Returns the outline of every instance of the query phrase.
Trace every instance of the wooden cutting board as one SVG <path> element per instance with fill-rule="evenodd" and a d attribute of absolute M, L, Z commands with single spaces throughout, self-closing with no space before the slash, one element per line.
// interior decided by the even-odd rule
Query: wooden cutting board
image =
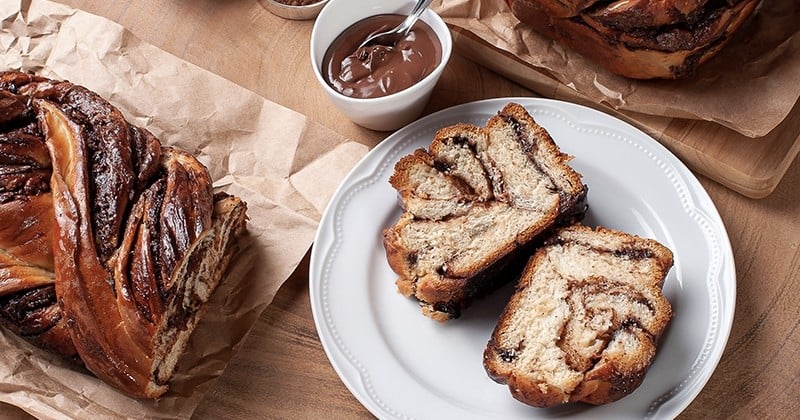
<path fill-rule="evenodd" d="M 767 135 L 759 138 L 750 138 L 712 122 L 649 115 L 617 110 L 591 101 L 512 55 L 488 44 L 470 32 L 457 27 L 451 26 L 455 49 L 464 56 L 547 97 L 578 103 L 609 113 L 636 126 L 656 139 L 669 149 L 694 171 L 710 178 L 748 197 L 761 198 L 768 196 L 780 182 L 792 162 L 800 151 L 800 101 L 793 109 L 784 121 Z"/>

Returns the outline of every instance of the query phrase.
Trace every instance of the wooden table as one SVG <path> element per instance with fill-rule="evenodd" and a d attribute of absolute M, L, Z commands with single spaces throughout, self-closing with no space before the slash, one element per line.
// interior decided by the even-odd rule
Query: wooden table
<path fill-rule="evenodd" d="M 737 301 L 733 328 L 724 356 L 710 381 L 681 417 L 750 417 L 781 418 L 796 417 L 800 411 L 800 216 L 800 163 L 795 162 L 775 192 L 766 199 L 752 201 L 705 178 L 699 179 L 716 204 L 727 227 L 735 255 L 737 275 Z M 388 134 L 361 129 L 334 110 L 313 77 L 307 51 L 313 21 L 287 21 L 271 15 L 253 0 L 60 0 L 64 3 L 117 21 L 144 40 L 294 110 L 346 136 L 373 147 Z M 317 336 L 310 308 L 308 284 L 308 255 L 258 321 L 249 338 L 195 414 L 196 419 L 311 418 L 368 418 L 372 417 L 346 389 L 327 360 Z M 462 103 L 485 98 L 511 96 L 535 96 L 532 92 L 457 55 L 452 58 L 425 113 Z M 0 413 L 24 419 L 26 415 L 14 407 L 0 405 Z"/>

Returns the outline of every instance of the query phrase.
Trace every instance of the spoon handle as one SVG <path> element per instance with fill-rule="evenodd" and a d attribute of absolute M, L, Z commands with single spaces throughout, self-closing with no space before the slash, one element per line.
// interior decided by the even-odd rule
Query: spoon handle
<path fill-rule="evenodd" d="M 411 28 L 421 15 L 428 7 L 433 0 L 418 0 L 414 7 L 411 11 L 409 15 L 403 22 L 401 26 L 403 30 L 397 31 L 405 35 L 409 32 Z"/>

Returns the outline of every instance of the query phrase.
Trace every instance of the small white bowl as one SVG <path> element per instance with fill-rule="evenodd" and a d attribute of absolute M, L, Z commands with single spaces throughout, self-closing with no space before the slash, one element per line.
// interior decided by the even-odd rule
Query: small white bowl
<path fill-rule="evenodd" d="M 310 51 L 311 62 L 315 76 L 326 93 L 337 108 L 356 124 L 378 131 L 388 131 L 400 128 L 414 120 L 421 114 L 450 57 L 452 50 L 452 39 L 447 25 L 437 14 L 429 9 L 422 14 L 421 19 L 432 28 L 441 45 L 441 61 L 433 71 L 421 81 L 406 89 L 390 95 L 374 98 L 350 98 L 338 92 L 328 85 L 322 73 L 322 60 L 329 46 L 342 32 L 353 24 L 368 17 L 383 14 L 408 14 L 416 1 L 409 0 L 385 0 L 381 1 L 361 0 L 330 0 L 320 13 L 314 25 L 311 36 Z"/>
<path fill-rule="evenodd" d="M 287 5 L 274 0 L 258 0 L 266 10 L 280 17 L 293 20 L 307 20 L 315 18 L 326 4 L 328 0 L 323 0 L 304 6 L 297 6 Z"/>

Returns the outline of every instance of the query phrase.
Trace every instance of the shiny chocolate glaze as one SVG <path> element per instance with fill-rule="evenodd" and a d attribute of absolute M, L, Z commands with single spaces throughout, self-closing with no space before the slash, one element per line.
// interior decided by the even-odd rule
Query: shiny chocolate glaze
<path fill-rule="evenodd" d="M 394 46 L 374 45 L 358 48 L 361 43 L 374 33 L 381 32 L 396 26 L 405 18 L 401 15 L 385 14 L 367 18 L 352 25 L 336 38 L 327 51 L 322 62 L 322 73 L 328 84 L 343 95 L 358 98 L 372 98 L 386 96 L 405 89 L 420 81 L 432 72 L 441 61 L 442 49 L 435 32 L 424 22 L 418 21 L 404 38 Z"/>

